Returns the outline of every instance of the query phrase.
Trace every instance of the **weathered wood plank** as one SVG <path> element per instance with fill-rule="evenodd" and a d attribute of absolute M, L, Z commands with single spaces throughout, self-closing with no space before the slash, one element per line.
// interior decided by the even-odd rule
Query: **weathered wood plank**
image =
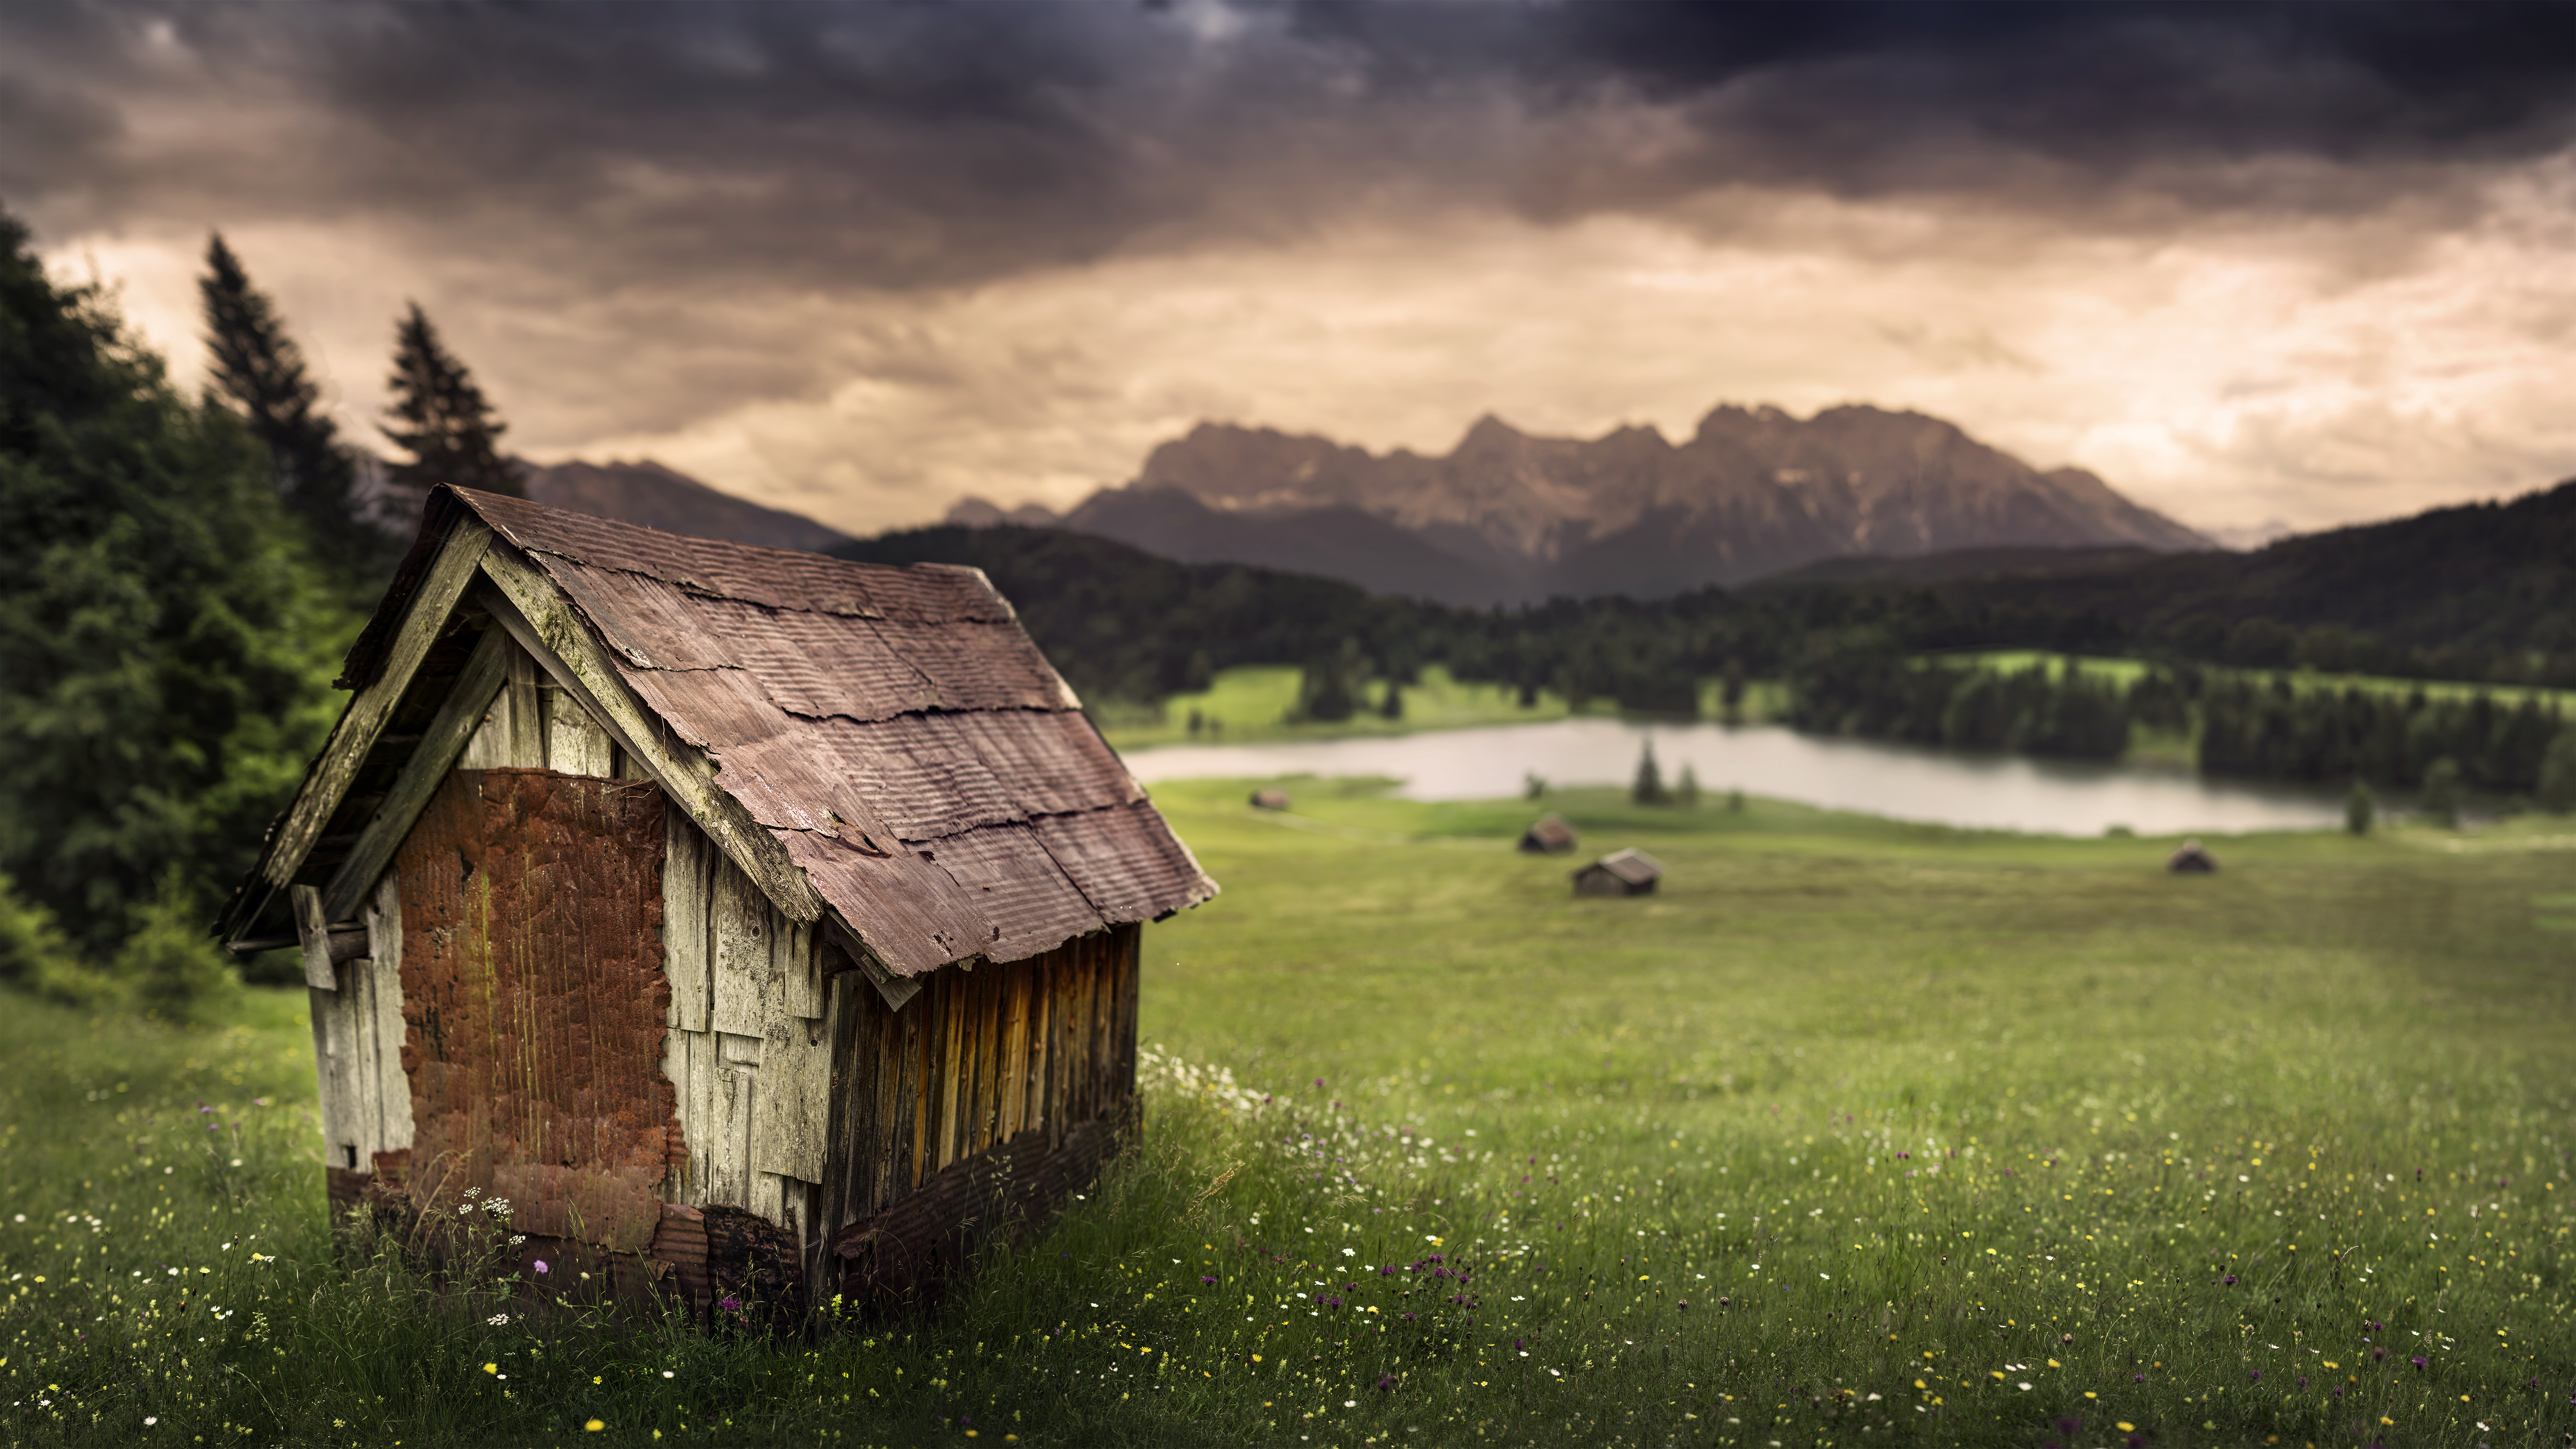
<path fill-rule="evenodd" d="M 715 1030 L 741 1037 L 764 1038 L 781 994 L 774 957 L 776 917 L 767 898 L 750 878 L 727 862 L 716 874 L 711 902 L 710 983 L 710 1020 Z"/>
<path fill-rule="evenodd" d="M 320 891 L 308 885 L 292 885 L 288 888 L 308 986 L 318 991 L 335 992 L 338 984 L 331 952 L 330 933 Z"/>
<path fill-rule="evenodd" d="M 707 1181 L 707 1204 L 751 1208 L 756 1174 L 752 1167 L 751 1140 L 760 1069 L 756 1059 L 763 1041 L 717 1032 L 717 1057 L 712 1148 Z"/>
<path fill-rule="evenodd" d="M 725 855 L 755 880 L 770 900 L 792 919 L 809 923 L 823 914 L 824 902 L 779 841 L 714 781 L 714 768 L 695 750 L 679 743 L 631 692 L 607 652 L 543 572 L 508 545 L 489 548 L 480 564 L 494 587 L 477 597 L 529 653 L 609 731 L 616 745 L 633 755 Z"/>
<path fill-rule="evenodd" d="M 917 1078 L 912 1065 L 913 1045 L 925 1013 L 918 1011 L 890 1013 L 883 1015 L 880 1039 L 891 1053 L 892 1068 L 880 1076 L 878 1119 L 878 1160 L 871 1189 L 873 1210 L 880 1210 L 910 1186 L 904 1175 L 909 1165 L 916 1120 Z"/>
<path fill-rule="evenodd" d="M 850 1221 L 849 1207 L 861 1195 L 860 1179 L 874 1155 L 860 1145 L 868 1136 L 866 1122 L 875 1101 L 868 1061 L 857 1050 L 866 1009 L 873 994 L 853 971 L 837 971 L 828 978 L 825 1035 L 830 1064 L 826 1172 L 816 1226 L 827 1233 Z"/>
<path fill-rule="evenodd" d="M 981 978 L 975 1012 L 974 1109 L 967 1152 L 982 1152 L 992 1145 L 997 1130 L 1003 1045 L 1002 1035 L 1007 968 L 988 964 L 977 976 Z"/>
<path fill-rule="evenodd" d="M 946 1029 L 937 1066 L 941 1084 L 942 1110 L 936 1141 L 938 1152 L 934 1167 L 945 1167 L 964 1154 L 965 1122 L 972 1105 L 969 1084 L 971 1045 L 970 1015 L 973 979 L 970 973 L 949 981 L 946 993 Z"/>
<path fill-rule="evenodd" d="M 690 1154 L 688 1203 L 693 1206 L 705 1206 L 718 1202 L 711 1194 L 719 1159 L 723 1156 L 723 1115 L 721 1109 L 725 1085 L 722 1079 L 718 1036 L 712 1030 L 688 1034 L 690 1094 L 684 1101 L 684 1138 Z"/>
<path fill-rule="evenodd" d="M 684 1157 L 672 1170 L 664 1182 L 663 1193 L 665 1202 L 689 1203 L 692 1199 L 690 1181 L 697 1155 L 690 1140 L 689 1126 L 693 1101 L 690 1080 L 690 1033 L 676 1028 L 666 1028 L 662 1069 L 673 1085 L 682 1134 Z"/>
<path fill-rule="evenodd" d="M 356 1023 L 350 993 L 307 988 L 315 1041 L 319 1116 L 326 1165 L 336 1168 L 353 1169 L 359 1165 L 355 1094 L 353 1075 Z"/>
<path fill-rule="evenodd" d="M 1026 1084 L 1030 1053 L 1031 982 L 1036 969 L 1034 960 L 1012 964 L 1006 977 L 1007 995 L 1003 1036 L 1004 1044 L 1003 1068 L 999 1080 L 999 1117 L 995 1134 L 1005 1141 L 1014 1136 L 1026 1125 Z"/>
<path fill-rule="evenodd" d="M 427 570 L 403 620 L 386 648 L 384 665 L 372 683 L 355 694 L 316 760 L 263 856 L 260 873 L 276 888 L 288 885 L 333 814 L 337 811 L 358 771 L 489 549 L 492 535 L 487 525 L 471 520 L 460 522 Z"/>
<path fill-rule="evenodd" d="M 675 804 L 667 810 L 665 867 L 663 876 L 665 969 L 672 989 L 668 1024 L 684 1032 L 704 1032 L 710 1029 L 711 993 L 711 915 L 714 878 L 722 858 Z"/>
<path fill-rule="evenodd" d="M 502 630 L 486 630 L 401 772 L 322 893 L 326 919 L 344 919 L 357 911 L 432 795 L 476 735 L 509 674 L 509 656 L 520 653 Z"/>
<path fill-rule="evenodd" d="M 1119 987 L 1117 998 L 1119 1010 L 1117 1059 L 1111 1084 L 1113 1096 L 1120 1099 L 1133 1094 L 1136 1076 L 1141 988 L 1141 927 L 1131 924 L 1112 930 L 1109 938 L 1117 943 L 1120 966 Z"/>
<path fill-rule="evenodd" d="M 768 1221 L 783 1224 L 788 1185 L 775 1174 L 755 1171 L 751 1174 L 748 1197 L 742 1205 Z"/>
<path fill-rule="evenodd" d="M 539 667 L 534 658 L 521 649 L 507 655 L 508 673 L 504 691 L 508 698 L 505 764 L 515 768 L 544 768 L 546 764 L 543 701 Z"/>
<path fill-rule="evenodd" d="M 798 1017 L 772 1015 L 761 1057 L 759 1089 L 755 1104 L 751 1150 L 754 1169 L 812 1183 L 823 1180 L 830 1104 L 830 1049 L 819 1028 Z"/>
<path fill-rule="evenodd" d="M 777 933 L 780 956 L 778 964 L 782 991 L 780 1007 L 788 1016 L 814 1021 L 823 1017 L 826 1000 L 818 933 L 811 926 L 781 921 L 784 928 Z"/>
<path fill-rule="evenodd" d="M 1031 1059 L 1025 1081 L 1024 1127 L 1050 1132 L 1054 1129 L 1047 1109 L 1049 1077 L 1052 1070 L 1053 996 L 1062 977 L 1054 952 L 1031 960 L 1031 998 L 1029 1032 Z"/>
<path fill-rule="evenodd" d="M 389 874 L 380 874 L 364 916 L 373 980 L 370 998 L 374 1013 L 372 1045 L 380 1106 L 377 1139 L 369 1151 L 404 1151 L 413 1146 L 414 1126 L 409 1078 L 401 1062 L 407 1026 L 403 1010 L 401 967 L 403 942 L 399 881 Z"/>
<path fill-rule="evenodd" d="M 545 725 L 545 767 L 559 773 L 604 777 L 614 776 L 617 751 L 605 728 L 598 724 L 578 701 L 558 687 L 543 690 Z"/>

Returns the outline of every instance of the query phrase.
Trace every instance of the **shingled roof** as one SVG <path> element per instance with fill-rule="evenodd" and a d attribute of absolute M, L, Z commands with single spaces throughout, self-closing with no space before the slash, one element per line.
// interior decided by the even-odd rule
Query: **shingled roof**
<path fill-rule="evenodd" d="M 534 608 L 520 621 L 566 655 L 594 647 L 615 678 L 584 680 L 592 696 L 623 691 L 659 726 L 715 766 L 711 784 L 778 843 L 794 870 L 773 872 L 772 898 L 802 896 L 787 877 L 799 873 L 820 901 L 777 900 L 794 917 L 834 914 L 894 976 L 911 976 L 965 959 L 1019 960 L 1105 926 L 1163 917 L 1216 892 L 980 570 L 943 565 L 883 566 L 670 534 L 488 494 L 442 489 L 431 498 L 422 535 L 375 618 L 351 650 L 342 685 L 363 692 L 381 685 L 399 637 L 458 530 L 485 525 L 492 539 L 479 567 L 523 604 L 536 578 L 551 584 L 586 638 L 552 636 Z M 300 863 L 275 858 L 326 834 L 317 819 L 300 846 L 282 820 L 261 873 L 281 887 Z"/>

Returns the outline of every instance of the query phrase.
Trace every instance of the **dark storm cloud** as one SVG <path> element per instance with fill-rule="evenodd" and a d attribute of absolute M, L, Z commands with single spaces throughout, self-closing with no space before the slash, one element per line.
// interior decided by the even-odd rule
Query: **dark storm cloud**
<path fill-rule="evenodd" d="M 2576 5 L 2294 5 L 1080 4 L 1028 4 L 13 6 L 0 21 L 0 177 L 10 204 L 92 228 L 196 206 L 209 224 L 252 215 L 371 220 L 417 229 L 442 246 L 508 249 L 556 280 L 602 289 L 685 276 L 901 287 L 976 280 L 1133 250 L 1293 234 L 1354 211 L 1467 206 L 1559 219 L 1607 209 L 1652 212 L 1728 184 L 1975 200 L 2113 225 L 2142 191 L 2190 208 L 2341 209 L 2455 183 L 2472 166 L 2564 148 L 2576 109 Z M 2248 163 L 2321 162 L 2295 193 Z"/>

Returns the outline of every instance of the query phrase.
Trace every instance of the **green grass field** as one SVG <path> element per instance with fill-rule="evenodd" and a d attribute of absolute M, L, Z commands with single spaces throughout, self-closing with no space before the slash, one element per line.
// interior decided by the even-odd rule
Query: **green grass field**
<path fill-rule="evenodd" d="M 2576 1427 L 2576 1297 L 2569 1270 L 2576 1115 L 2576 824 L 2531 818 L 2475 835 L 2281 836 L 2221 840 L 2216 877 L 2164 874 L 2165 841 L 2044 839 L 1891 824 L 1754 800 L 1745 812 L 1635 810 L 1610 791 L 1553 795 L 1593 850 L 1638 844 L 1671 868 L 1654 898 L 1572 900 L 1564 861 L 1512 853 L 1527 806 L 1408 804 L 1354 782 L 1298 782 L 1294 817 L 1243 809 L 1243 782 L 1199 782 L 1157 793 L 1227 893 L 1146 937 L 1147 1147 L 1051 1231 L 987 1262 L 973 1289 L 932 1317 L 779 1342 L 600 1321 L 502 1294 L 433 1296 L 388 1264 L 333 1265 L 324 1228 L 301 1000 L 264 993 L 223 1030 L 128 1027 L 10 999 L 0 1014 L 0 1440 L 13 1444 L 1009 1443 L 1057 1445 L 2562 1445 Z"/>

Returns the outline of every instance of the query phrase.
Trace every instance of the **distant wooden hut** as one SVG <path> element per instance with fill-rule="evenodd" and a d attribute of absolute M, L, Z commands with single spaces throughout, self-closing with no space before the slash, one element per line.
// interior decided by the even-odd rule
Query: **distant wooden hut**
<path fill-rule="evenodd" d="M 746 1292 L 783 1317 L 814 1295 L 872 1296 L 937 1283 L 969 1246 L 969 1225 L 1041 1217 L 1087 1181 L 1134 1128 L 1139 924 L 1210 898 L 1216 892 L 980 572 L 947 566 L 883 567 L 665 534 L 486 494 L 434 491 L 419 538 L 345 665 L 350 704 L 222 921 L 233 950 L 300 944 L 311 992 L 330 1203 L 406 1215 L 506 1197 L 526 1257 L 579 1265 L 618 1292 L 658 1281 L 695 1299 Z"/>
<path fill-rule="evenodd" d="M 1574 889 L 1576 896 L 1636 896 L 1654 893 L 1664 869 L 1658 861 L 1641 851 L 1630 847 L 1601 858 L 1573 872 Z"/>
<path fill-rule="evenodd" d="M 1558 815 L 1549 813 L 1533 823 L 1519 840 L 1517 848 L 1523 853 L 1562 854 L 1572 852 L 1579 845 L 1579 837 L 1575 829 Z"/>
<path fill-rule="evenodd" d="M 2175 873 L 2214 873 L 2218 868 L 2214 858 L 2197 839 L 2188 839 L 2168 858 L 2168 870 Z"/>
<path fill-rule="evenodd" d="M 1253 791 L 1249 797 L 1249 803 L 1253 808 L 1272 811 L 1285 811 L 1291 808 L 1291 798 L 1286 791 L 1275 788 L 1264 788 Z"/>

